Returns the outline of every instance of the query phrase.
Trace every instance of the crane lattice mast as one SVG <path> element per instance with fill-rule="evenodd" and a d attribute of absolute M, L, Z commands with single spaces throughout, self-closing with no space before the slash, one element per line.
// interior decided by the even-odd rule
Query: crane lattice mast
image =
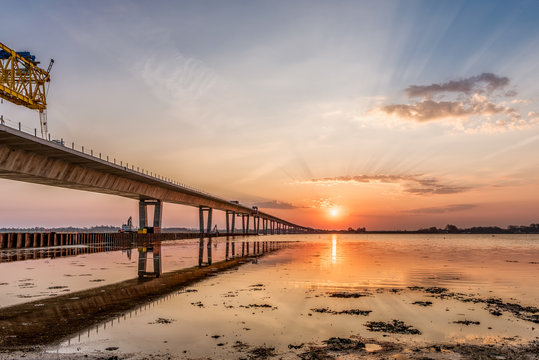
<path fill-rule="evenodd" d="M 42 138 L 46 138 L 48 133 L 47 124 L 47 116 L 46 111 L 47 107 L 45 83 L 50 82 L 50 71 L 54 60 L 51 60 L 48 70 L 44 70 L 38 67 L 39 62 L 35 61 L 35 57 L 28 52 L 16 52 L 0 42 L 0 97 L 15 104 L 24 106 L 31 109 L 39 111 Z"/>

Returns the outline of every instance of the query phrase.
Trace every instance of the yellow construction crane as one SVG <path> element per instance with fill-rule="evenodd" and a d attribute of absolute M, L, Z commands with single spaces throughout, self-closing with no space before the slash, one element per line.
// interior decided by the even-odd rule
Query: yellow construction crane
<path fill-rule="evenodd" d="M 46 108 L 47 108 L 45 83 L 50 82 L 50 71 L 54 62 L 52 58 L 47 71 L 36 66 L 40 63 L 35 60 L 35 56 L 31 55 L 30 52 L 16 52 L 0 42 L 0 97 L 15 104 L 39 111 L 42 138 L 46 138 L 48 134 Z"/>

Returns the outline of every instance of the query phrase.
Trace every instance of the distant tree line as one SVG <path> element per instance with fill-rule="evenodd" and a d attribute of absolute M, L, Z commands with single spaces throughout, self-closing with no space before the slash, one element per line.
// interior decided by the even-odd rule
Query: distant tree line
<path fill-rule="evenodd" d="M 432 227 L 409 231 L 407 230 L 389 230 L 367 231 L 365 227 L 354 228 L 350 227 L 346 230 L 314 230 L 311 232 L 320 233 L 417 233 L 440 234 L 532 234 L 539 233 L 539 224 L 531 224 L 527 226 L 523 225 L 510 225 L 506 228 L 502 228 L 497 226 L 479 226 L 467 228 L 459 228 L 452 224 L 448 224 L 443 228 Z"/>
<path fill-rule="evenodd" d="M 466 228 L 458 228 L 456 225 L 448 224 L 443 228 L 431 227 L 417 230 L 418 233 L 446 233 L 457 234 L 461 233 L 466 234 L 516 234 L 521 233 L 525 234 L 534 233 L 539 233 L 539 224 L 530 224 L 529 226 L 521 225 L 510 225 L 506 228 L 502 228 L 495 226 L 485 226 Z"/>

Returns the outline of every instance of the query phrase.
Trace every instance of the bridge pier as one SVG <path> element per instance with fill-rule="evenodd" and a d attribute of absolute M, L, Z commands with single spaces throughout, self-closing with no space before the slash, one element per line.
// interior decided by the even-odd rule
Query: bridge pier
<path fill-rule="evenodd" d="M 241 214 L 242 218 L 242 233 L 244 234 L 248 234 L 249 230 L 249 221 L 250 217 L 249 214 Z"/>
<path fill-rule="evenodd" d="M 268 231 L 268 220 L 265 218 L 263 218 L 263 235 L 267 235 Z"/>
<path fill-rule="evenodd" d="M 150 205 L 154 206 L 154 216 L 153 223 L 154 233 L 160 233 L 161 228 L 162 220 L 163 205 L 161 200 L 154 200 L 140 199 L 139 202 L 139 228 L 144 228 L 148 227 L 148 214 L 147 207 Z"/>
<path fill-rule="evenodd" d="M 226 230 L 227 234 L 234 234 L 235 230 L 235 220 L 236 214 L 235 212 L 230 210 L 226 210 Z"/>
<path fill-rule="evenodd" d="M 257 235 L 259 234 L 260 218 L 260 217 L 255 215 L 254 217 L 253 215 L 253 230 L 255 235 Z"/>
<path fill-rule="evenodd" d="M 199 206 L 199 218 L 200 234 L 204 234 L 204 212 L 207 212 L 207 227 L 206 227 L 208 236 L 211 233 L 212 229 L 212 208 L 205 206 Z"/>

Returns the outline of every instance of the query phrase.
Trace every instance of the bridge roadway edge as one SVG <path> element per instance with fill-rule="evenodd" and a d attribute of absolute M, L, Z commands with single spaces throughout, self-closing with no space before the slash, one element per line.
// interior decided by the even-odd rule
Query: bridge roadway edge
<path fill-rule="evenodd" d="M 130 198 L 136 200 L 147 200 L 154 199 L 166 202 L 199 207 L 204 206 L 218 210 L 227 211 L 259 217 L 298 229 L 307 230 L 307 228 L 297 225 L 264 212 L 255 210 L 247 206 L 238 204 L 148 175 L 125 166 L 118 165 L 89 154 L 16 130 L 4 125 L 0 125 L 0 177 L 7 179 L 46 185 L 114 195 Z"/>

